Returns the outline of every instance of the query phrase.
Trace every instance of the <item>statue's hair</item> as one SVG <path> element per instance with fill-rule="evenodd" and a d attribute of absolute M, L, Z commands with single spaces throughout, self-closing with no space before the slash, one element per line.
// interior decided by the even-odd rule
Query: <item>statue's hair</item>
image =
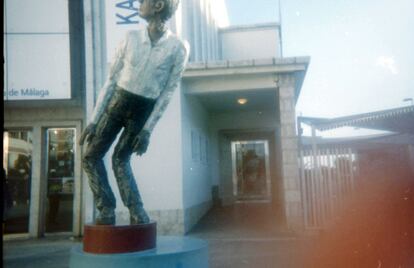
<path fill-rule="evenodd" d="M 179 4 L 179 0 L 152 0 L 153 4 L 154 3 L 157 1 L 163 1 L 164 3 L 164 7 L 160 15 L 161 20 L 164 22 L 168 21 L 174 14 Z"/>

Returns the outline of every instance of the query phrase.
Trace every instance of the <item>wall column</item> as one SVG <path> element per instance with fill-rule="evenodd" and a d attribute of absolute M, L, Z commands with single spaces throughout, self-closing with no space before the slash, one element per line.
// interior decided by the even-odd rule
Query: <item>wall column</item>
<path fill-rule="evenodd" d="M 105 39 L 105 2 L 98 0 L 87 0 L 83 2 L 84 16 L 85 60 L 85 77 L 84 108 L 83 128 L 85 127 L 92 114 L 96 98 L 105 79 L 106 59 L 106 49 L 105 42 L 101 41 Z M 82 218 L 80 220 L 81 224 L 80 228 L 81 234 L 83 230 L 83 223 L 88 222 L 92 222 L 94 218 L 94 205 L 92 193 L 89 187 L 86 172 L 81 172 L 82 176 L 82 184 L 81 188 L 83 192 L 80 205 L 83 212 Z M 76 137 L 79 138 L 81 134 L 81 129 Z M 78 148 L 81 150 L 84 148 Z"/>
<path fill-rule="evenodd" d="M 298 147 L 295 119 L 295 78 L 293 74 L 279 75 L 278 85 L 279 91 L 279 100 L 281 136 L 281 141 L 282 173 L 284 193 L 284 201 L 286 220 L 288 228 L 295 231 L 299 231 L 303 229 L 303 214 L 301 200 L 301 196 L 299 176 Z"/>
<path fill-rule="evenodd" d="M 43 223 L 42 219 L 43 213 L 42 205 L 44 190 L 42 179 L 42 158 L 43 154 L 42 149 L 42 145 L 43 141 L 42 136 L 42 129 L 38 124 L 33 127 L 33 141 L 36 141 L 33 143 L 32 158 L 32 164 L 31 195 L 30 201 L 29 234 L 30 237 L 37 238 L 41 236 L 43 232 Z"/>

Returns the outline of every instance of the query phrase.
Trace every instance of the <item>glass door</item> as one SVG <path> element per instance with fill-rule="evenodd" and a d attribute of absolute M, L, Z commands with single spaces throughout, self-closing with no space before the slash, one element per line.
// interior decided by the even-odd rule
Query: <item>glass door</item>
<path fill-rule="evenodd" d="M 30 203 L 31 180 L 32 174 L 32 160 L 33 140 L 32 131 L 18 130 L 12 131 L 4 131 L 3 134 L 3 219 L 4 224 L 3 227 L 3 234 L 22 233 L 28 233 L 29 227 Z"/>
<path fill-rule="evenodd" d="M 268 142 L 265 140 L 259 140 L 255 141 L 238 141 L 232 142 L 232 152 L 233 188 L 233 193 L 237 201 L 269 201 L 271 193 L 270 189 L 270 176 L 269 163 Z"/>
<path fill-rule="evenodd" d="M 45 231 L 48 232 L 72 232 L 73 216 L 74 184 L 75 137 L 75 128 L 52 128 L 47 130 L 47 164 L 46 168 L 47 174 L 47 191 Z"/>

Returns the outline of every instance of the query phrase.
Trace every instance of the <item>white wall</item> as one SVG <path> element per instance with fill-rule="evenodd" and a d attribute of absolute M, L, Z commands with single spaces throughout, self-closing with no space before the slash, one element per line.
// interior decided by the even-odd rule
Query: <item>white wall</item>
<path fill-rule="evenodd" d="M 221 49 L 221 58 L 225 60 L 235 60 L 258 59 L 281 57 L 280 37 L 279 33 L 280 27 L 276 24 L 265 24 L 267 25 L 239 26 L 220 29 Z"/>
<path fill-rule="evenodd" d="M 182 125 L 181 116 L 181 98 L 180 89 L 177 89 L 169 105 L 164 114 L 153 131 L 147 153 L 141 158 L 136 157 L 131 163 L 134 167 L 134 171 L 137 177 L 138 184 L 142 187 L 143 191 L 142 195 L 148 210 L 157 210 L 180 209 L 183 207 L 182 198 L 182 176 L 182 140 L 181 133 Z M 142 177 L 142 182 L 138 179 Z"/>
<path fill-rule="evenodd" d="M 271 128 L 278 126 L 278 117 L 276 111 L 259 111 L 240 111 L 216 113 L 210 113 L 210 119 L 212 130 L 221 130 L 244 129 Z"/>
<path fill-rule="evenodd" d="M 181 21 L 177 20 L 177 25 L 183 27 L 181 37 L 189 42 L 191 49 L 190 57 L 189 60 L 194 62 L 207 61 L 211 61 L 219 59 L 218 28 L 228 25 L 228 21 L 227 12 L 224 0 L 182 0 L 180 13 L 182 14 Z"/>
<path fill-rule="evenodd" d="M 182 103 L 183 119 L 182 125 L 183 129 L 182 136 L 183 144 L 183 194 L 184 208 L 189 208 L 211 200 L 211 175 L 210 171 L 211 165 L 211 138 L 209 137 L 208 122 L 208 114 L 204 108 L 195 97 L 187 96 L 184 95 Z"/>

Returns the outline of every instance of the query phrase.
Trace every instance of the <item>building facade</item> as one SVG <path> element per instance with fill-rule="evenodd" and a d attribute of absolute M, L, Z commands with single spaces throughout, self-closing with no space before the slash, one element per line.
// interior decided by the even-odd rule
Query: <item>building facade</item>
<path fill-rule="evenodd" d="M 176 14 L 169 23 L 169 27 L 178 35 L 189 42 L 191 49 L 190 60 L 180 85 L 163 116 L 154 130 L 147 153 L 141 157 L 132 157 L 131 164 L 147 210 L 158 225 L 158 231 L 163 234 L 183 234 L 189 231 L 214 204 L 230 205 L 240 202 L 267 202 L 282 210 L 289 228 L 299 231 L 304 226 L 299 183 L 295 107 L 309 62 L 307 57 L 284 58 L 281 52 L 281 29 L 278 23 L 228 27 L 224 1 L 210 0 L 182 0 Z M 81 170 L 82 149 L 77 144 L 81 132 L 88 122 L 98 93 L 105 79 L 107 66 L 116 45 L 126 31 L 146 25 L 136 16 L 137 1 L 100 0 L 70 1 L 66 0 L 18 1 L 5 1 L 5 32 L 6 78 L 4 94 L 4 165 L 13 199 L 6 225 L 6 233 L 24 233 L 29 236 L 36 237 L 55 232 L 68 232 L 81 236 L 84 223 L 92 221 L 94 216 L 93 198 L 89 188 L 86 175 Z M 117 198 L 117 224 L 128 224 L 128 211 L 122 204 L 111 168 L 111 162 L 106 160 L 111 185 Z M 45 9 L 64 18 L 59 29 L 42 15 Z M 24 20 L 13 21 L 13 16 L 22 9 L 29 13 Z M 35 38 L 43 56 L 37 61 L 38 50 L 25 50 L 25 46 L 32 47 Z M 53 49 L 49 47 L 53 38 L 60 40 Z M 27 79 L 22 79 L 29 71 L 34 73 Z"/>

